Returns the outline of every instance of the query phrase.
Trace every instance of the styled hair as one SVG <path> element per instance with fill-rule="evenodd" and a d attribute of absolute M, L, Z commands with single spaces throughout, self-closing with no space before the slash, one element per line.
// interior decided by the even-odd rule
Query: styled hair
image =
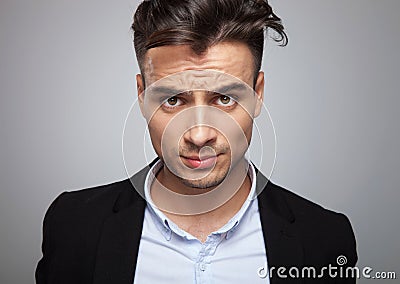
<path fill-rule="evenodd" d="M 206 51 L 211 46 L 224 41 L 237 41 L 247 44 L 254 58 L 255 75 L 260 71 L 264 45 L 264 37 L 271 29 L 274 33 L 273 39 L 282 46 L 287 45 L 288 39 L 280 19 L 273 11 L 267 0 L 145 0 L 138 7 L 134 15 L 132 26 L 136 56 L 142 73 L 143 73 L 143 63 L 146 52 L 152 48 L 169 45 L 189 45 L 196 54 L 200 54 Z"/>

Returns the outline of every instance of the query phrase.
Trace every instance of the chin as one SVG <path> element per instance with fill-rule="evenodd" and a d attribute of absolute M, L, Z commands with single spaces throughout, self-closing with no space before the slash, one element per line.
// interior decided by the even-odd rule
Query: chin
<path fill-rule="evenodd" d="M 221 184 L 224 180 L 226 176 L 228 171 L 226 170 L 221 171 L 220 169 L 220 171 L 212 173 L 205 177 L 200 179 L 192 179 L 194 180 L 188 179 L 184 179 L 180 178 L 181 181 L 185 186 L 200 189 L 204 189 L 213 188 Z"/>
<path fill-rule="evenodd" d="M 212 188 L 219 185 L 221 182 L 222 184 L 223 179 L 219 180 L 210 180 L 206 179 L 196 180 L 190 180 L 182 179 L 182 183 L 188 187 L 199 189 L 205 189 Z"/>

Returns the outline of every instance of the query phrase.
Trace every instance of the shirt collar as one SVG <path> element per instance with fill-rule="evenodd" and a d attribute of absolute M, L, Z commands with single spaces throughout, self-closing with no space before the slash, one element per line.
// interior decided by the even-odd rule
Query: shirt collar
<path fill-rule="evenodd" d="M 157 174 L 163 167 L 163 162 L 159 159 L 150 169 L 146 177 L 144 185 L 144 192 L 151 216 L 157 227 L 165 238 L 170 241 L 172 232 L 188 239 L 196 239 L 195 237 L 181 229 L 173 222 L 154 204 L 150 193 L 152 184 Z M 219 234 L 224 235 L 227 240 L 237 228 L 244 215 L 250 206 L 251 202 L 256 198 L 256 174 L 255 169 L 252 163 L 249 163 L 248 175 L 251 182 L 251 188 L 248 196 L 239 211 L 223 226 L 211 234 Z"/>

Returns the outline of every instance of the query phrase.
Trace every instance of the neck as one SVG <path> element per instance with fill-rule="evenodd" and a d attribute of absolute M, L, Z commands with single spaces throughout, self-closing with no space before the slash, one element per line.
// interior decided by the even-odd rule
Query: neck
<path fill-rule="evenodd" d="M 239 162 L 226 177 L 218 188 L 211 188 L 203 189 L 202 194 L 192 195 L 183 195 L 187 190 L 186 186 L 179 187 L 179 184 L 174 183 L 171 185 L 165 182 L 165 176 L 160 183 L 158 175 L 151 187 L 151 194 L 154 204 L 168 217 L 180 227 L 200 239 L 223 226 L 239 211 L 249 194 L 251 186 L 251 181 L 247 174 L 248 170 L 248 162 L 243 159 L 243 162 Z M 174 188 L 174 191 L 169 190 L 165 188 Z M 164 171 L 160 170 L 159 175 Z"/>

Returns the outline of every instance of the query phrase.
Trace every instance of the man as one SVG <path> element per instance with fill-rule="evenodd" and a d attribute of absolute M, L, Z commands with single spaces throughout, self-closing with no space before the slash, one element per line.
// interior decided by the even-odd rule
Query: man
<path fill-rule="evenodd" d="M 355 265 L 357 260 L 355 239 L 350 223 L 345 216 L 325 209 L 274 184 L 261 174 L 245 156 L 252 134 L 253 120 L 262 110 L 264 75 L 260 70 L 265 31 L 273 30 L 279 36 L 275 39 L 285 45 L 286 37 L 280 19 L 273 12 L 266 0 L 150 0 L 142 3 L 136 11 L 133 24 L 135 50 L 141 72 L 136 78 L 140 109 L 147 122 L 152 143 L 158 158 L 131 178 L 99 187 L 61 194 L 51 205 L 44 220 L 43 243 L 43 257 L 37 266 L 36 283 L 279 283 L 355 283 L 354 278 L 344 272 Z"/>

